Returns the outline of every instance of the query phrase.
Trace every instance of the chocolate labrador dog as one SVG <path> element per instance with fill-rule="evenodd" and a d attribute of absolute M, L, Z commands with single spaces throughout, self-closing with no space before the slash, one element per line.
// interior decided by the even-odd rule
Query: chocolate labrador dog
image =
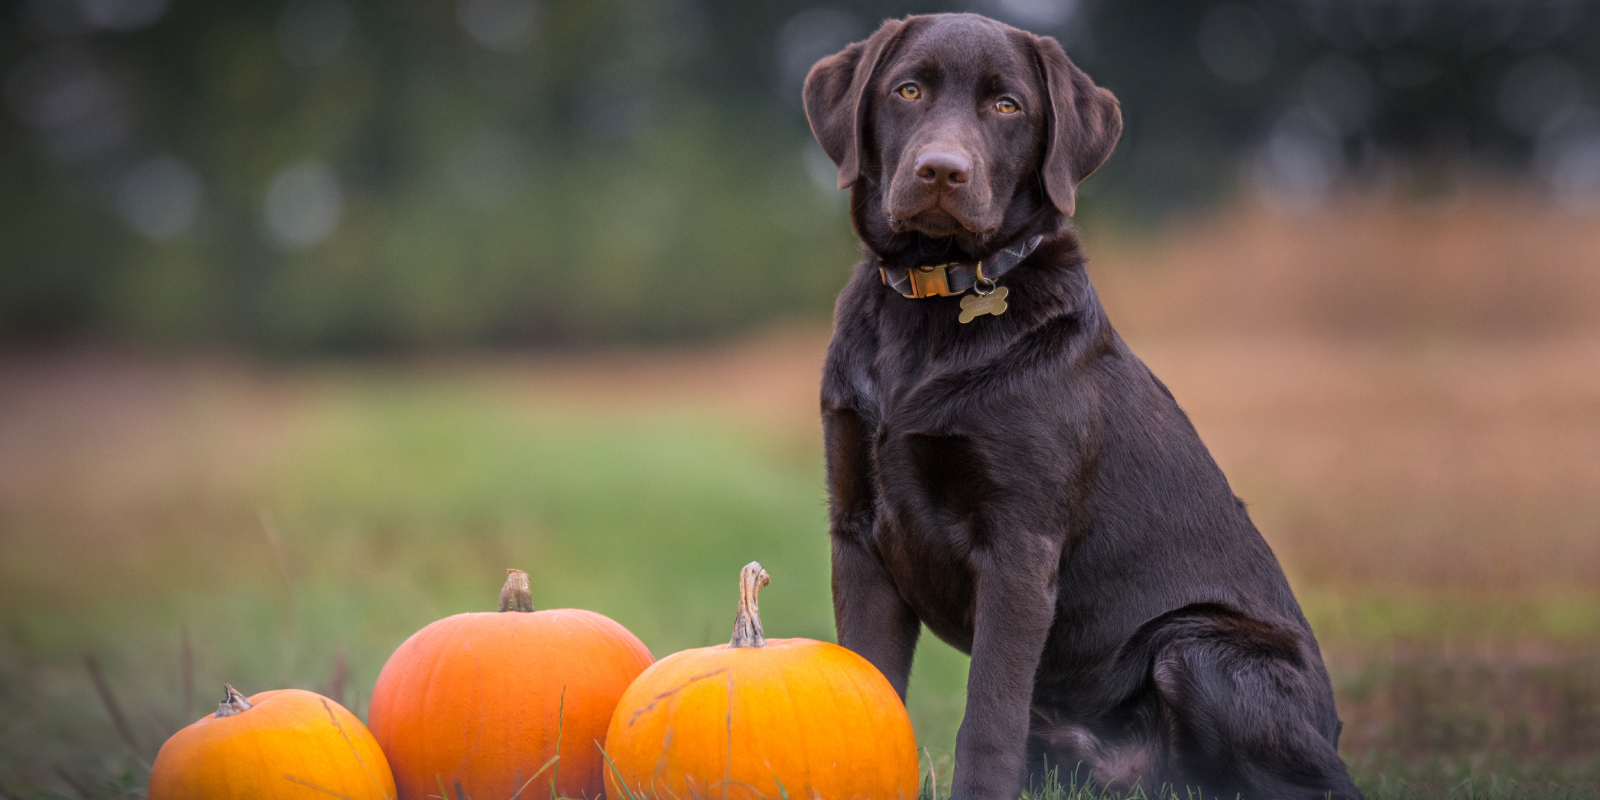
<path fill-rule="evenodd" d="M 1105 162 L 1122 132 L 1118 101 L 1071 62 L 1058 43 L 969 13 L 889 20 L 868 38 L 816 63 L 805 84 L 804 104 L 813 132 L 851 190 L 852 220 L 866 253 L 838 300 L 822 388 L 829 489 L 835 613 L 839 641 L 873 662 L 904 697 L 921 624 L 971 657 L 966 713 L 957 738 L 954 798 L 1015 799 L 1030 777 L 1052 767 L 1113 789 L 1198 788 L 1208 795 L 1277 798 L 1360 797 L 1335 750 L 1341 727 L 1319 648 L 1277 561 L 1174 398 L 1116 335 L 1089 281 L 1071 217 L 1077 184 Z"/>

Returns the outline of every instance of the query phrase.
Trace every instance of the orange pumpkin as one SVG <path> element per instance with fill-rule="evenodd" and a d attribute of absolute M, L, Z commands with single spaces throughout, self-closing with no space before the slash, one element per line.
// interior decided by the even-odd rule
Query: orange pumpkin
<path fill-rule="evenodd" d="M 176 733 L 161 747 L 152 769 L 148 789 L 149 800 L 325 800 L 332 796 L 355 800 L 394 799 L 396 788 L 383 752 L 359 720 L 336 702 L 310 692 L 295 689 L 261 692 L 247 699 L 227 685 L 226 696 L 215 715 L 201 719 Z"/>
<path fill-rule="evenodd" d="M 594 797 L 603 792 L 601 742 L 616 702 L 630 682 L 654 661 L 650 653 L 629 631 L 600 613 L 571 609 L 532 611 L 527 574 L 510 569 L 498 613 L 463 613 L 434 622 L 404 641 L 383 668 L 371 699 L 369 721 L 373 734 L 388 756 L 402 800 L 422 800 L 430 795 L 494 800 L 550 798 L 553 783 L 558 797 Z"/>
<path fill-rule="evenodd" d="M 619 702 L 606 736 L 608 797 L 615 800 L 643 797 L 695 797 L 710 800 L 795 798 L 837 800 L 914 800 L 918 794 L 918 757 L 913 731 L 903 703 L 884 676 L 864 658 L 838 645 L 806 639 L 763 639 L 756 598 L 769 575 L 754 561 L 741 572 L 741 598 L 731 643 L 680 652 L 662 659 L 634 681 Z"/>

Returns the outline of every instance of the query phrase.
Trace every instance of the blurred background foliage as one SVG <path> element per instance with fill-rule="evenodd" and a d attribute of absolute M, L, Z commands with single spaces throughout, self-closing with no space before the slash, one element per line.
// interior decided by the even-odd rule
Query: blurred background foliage
<path fill-rule="evenodd" d="M 1453 193 L 1464 182 L 1533 185 L 1551 201 L 1581 212 L 1600 206 L 1600 7 L 1594 0 L 1117 0 L 981 0 L 911 4 L 894 0 L 818 6 L 796 0 L 236 0 L 0 0 L 0 63 L 6 110 L 0 114 L 0 340 L 14 344 L 90 334 L 181 348 L 206 343 L 280 355 L 705 338 L 779 318 L 824 319 L 855 248 L 827 160 L 810 139 L 797 94 L 810 63 L 867 33 L 880 19 L 913 11 L 976 10 L 1061 39 L 1075 59 L 1123 100 L 1128 134 L 1110 164 L 1085 186 L 1085 212 L 1117 225 L 1146 225 L 1249 191 L 1289 211 L 1308 211 L 1349 186 L 1426 198 Z"/>

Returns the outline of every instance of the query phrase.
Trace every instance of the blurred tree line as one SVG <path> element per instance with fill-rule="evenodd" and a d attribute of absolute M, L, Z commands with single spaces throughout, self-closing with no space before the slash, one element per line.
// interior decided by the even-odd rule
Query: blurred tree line
<path fill-rule="evenodd" d="M 797 92 L 811 62 L 868 33 L 880 19 L 913 11 L 976 10 L 1061 39 L 1081 65 L 1123 100 L 1128 132 L 1116 157 L 1085 188 L 1084 212 L 1146 222 L 1248 190 L 1291 210 L 1308 210 L 1351 183 L 1438 193 L 1473 177 L 1536 183 L 1554 203 L 1586 214 L 1600 203 L 1600 0 L 995 0 L 816 4 L 787 0 L 0 0 L 0 66 L 6 105 L 0 116 L 0 342 L 88 334 L 179 346 L 208 342 L 280 353 L 626 341 L 707 336 L 786 316 L 824 319 L 856 248 L 826 159 L 810 140 Z"/>

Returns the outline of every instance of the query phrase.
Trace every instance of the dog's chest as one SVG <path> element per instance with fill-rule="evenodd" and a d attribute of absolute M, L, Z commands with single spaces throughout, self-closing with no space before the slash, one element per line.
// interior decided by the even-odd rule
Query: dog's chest
<path fill-rule="evenodd" d="M 874 390 L 860 395 L 859 410 L 873 436 L 870 444 L 875 510 L 872 534 L 877 550 L 903 596 L 932 631 L 958 648 L 969 648 L 972 631 L 973 571 L 970 558 L 984 530 L 985 511 L 996 481 L 979 433 L 950 412 L 962 405 L 960 398 L 931 384 L 923 374 L 898 369 L 884 375 L 862 374 L 856 385 Z"/>

